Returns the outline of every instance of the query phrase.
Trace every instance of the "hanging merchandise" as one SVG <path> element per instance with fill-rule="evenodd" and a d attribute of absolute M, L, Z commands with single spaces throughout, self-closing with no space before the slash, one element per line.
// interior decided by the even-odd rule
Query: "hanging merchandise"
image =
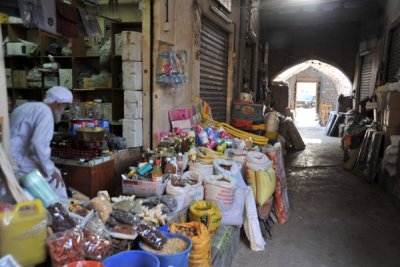
<path fill-rule="evenodd" d="M 53 34 L 57 34 L 57 25 L 56 10 L 55 1 L 48 1 L 38 0 L 34 1 L 30 0 L 18 0 L 20 15 L 23 22 L 25 26 L 29 28 L 36 27 L 44 31 L 49 32 Z"/>
<path fill-rule="evenodd" d="M 62 35 L 66 37 L 77 37 L 82 36 L 81 32 L 84 32 L 82 28 L 82 23 L 78 11 L 76 7 L 70 4 L 65 3 L 63 0 L 56 0 L 57 20 L 57 32 Z"/>
<path fill-rule="evenodd" d="M 254 194 L 251 187 L 248 186 L 246 191 L 245 210 L 246 214 L 243 225 L 247 237 L 250 242 L 250 248 L 254 251 L 263 251 L 265 248 L 265 242 L 263 238 L 261 233 L 260 224 L 258 220 L 258 216 L 256 207 L 255 203 Z"/>
<path fill-rule="evenodd" d="M 273 147 L 271 146 L 267 148 L 267 154 L 270 159 L 273 163 L 274 168 L 276 175 L 276 187 L 274 196 L 274 200 L 275 214 L 279 222 L 279 223 L 283 224 L 287 222 L 291 212 L 290 209 L 288 195 L 288 190 L 286 180 L 286 176 L 284 166 L 284 161 L 282 155 L 282 148 L 280 143 L 278 141 Z"/>
<path fill-rule="evenodd" d="M 216 202 L 218 206 L 221 211 L 226 211 L 230 209 L 233 203 L 234 199 L 235 191 L 237 187 L 237 181 L 233 178 L 227 175 L 221 175 L 215 175 L 205 178 L 204 182 L 205 198 L 207 200 L 212 200 Z"/>
<path fill-rule="evenodd" d="M 96 15 L 90 13 L 88 9 L 80 7 L 79 6 L 78 10 L 86 32 L 86 35 L 84 36 L 91 36 L 89 37 L 96 36 L 102 36 L 103 34 L 100 28 Z"/>
<path fill-rule="evenodd" d="M 200 222 L 187 222 L 189 223 L 177 224 L 171 224 L 169 227 L 169 232 L 183 234 L 191 238 L 192 242 L 192 248 L 190 252 L 189 261 L 189 266 L 210 267 L 211 253 L 211 239 L 206 226 Z"/>
<path fill-rule="evenodd" d="M 185 50 L 178 50 L 176 53 L 177 58 L 179 63 L 180 69 L 180 73 L 177 74 L 182 78 L 182 83 L 184 83 L 188 82 L 188 78 L 187 63 L 187 51 Z"/>
<path fill-rule="evenodd" d="M 209 234 L 214 234 L 219 227 L 222 215 L 217 205 L 214 201 L 206 200 L 202 200 L 204 201 L 199 201 L 195 202 L 190 206 L 188 215 L 190 221 L 195 221 L 203 223 L 207 227 Z"/>
<path fill-rule="evenodd" d="M 272 162 L 267 158 L 267 156 L 259 152 L 249 152 L 247 156 L 247 163 L 246 176 L 248 184 L 250 184 L 254 193 L 254 196 L 258 205 L 261 206 L 271 197 L 275 190 L 276 184 L 276 177 L 275 172 L 272 166 Z"/>
<path fill-rule="evenodd" d="M 157 60 L 157 66 L 156 79 L 157 83 L 162 85 L 174 87 L 177 85 L 184 83 L 184 75 L 181 68 L 179 59 L 178 58 L 175 50 L 176 49 L 172 48 L 168 51 L 163 51 L 159 52 Z M 183 58 L 183 54 L 181 57 Z"/>

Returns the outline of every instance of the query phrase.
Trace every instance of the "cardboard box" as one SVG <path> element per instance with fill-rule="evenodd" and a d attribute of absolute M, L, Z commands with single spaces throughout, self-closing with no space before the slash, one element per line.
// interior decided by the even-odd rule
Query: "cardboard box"
<path fill-rule="evenodd" d="M 386 100 L 387 108 L 393 110 L 393 109 L 400 110 L 400 92 L 387 92 L 387 96 Z"/>
<path fill-rule="evenodd" d="M 143 142 L 142 137 L 142 128 L 143 128 L 141 119 L 123 119 L 123 137 L 125 137 L 127 142 L 128 147 L 138 147 L 142 146 Z"/>
<path fill-rule="evenodd" d="M 7 42 L 6 45 L 6 55 L 26 55 L 33 49 L 37 47 L 37 45 L 33 43 L 25 42 Z"/>
<path fill-rule="evenodd" d="M 264 120 L 263 113 L 264 105 L 256 104 L 248 104 L 236 102 L 232 106 L 232 120 L 246 120 L 255 121 Z"/>
<path fill-rule="evenodd" d="M 91 78 L 83 78 L 83 88 L 89 89 L 92 88 L 112 88 L 112 81 L 111 77 L 104 82 L 105 83 L 99 84 L 94 84 Z"/>
<path fill-rule="evenodd" d="M 160 182 L 162 181 L 156 182 L 140 180 L 122 180 L 122 188 L 123 194 L 129 194 L 136 195 L 141 197 L 158 196 L 163 194 L 166 186 L 166 183 Z"/>
<path fill-rule="evenodd" d="M 192 127 L 191 120 L 189 119 L 185 119 L 187 120 L 181 120 L 171 121 L 172 128 L 189 129 L 193 128 Z"/>
<path fill-rule="evenodd" d="M 142 91 L 124 91 L 124 118 L 127 119 L 142 119 L 143 117 L 142 111 L 143 109 Z"/>
<path fill-rule="evenodd" d="M 123 82 L 123 89 L 126 90 L 142 90 L 142 62 L 124 61 L 122 62 Z"/>
<path fill-rule="evenodd" d="M 73 85 L 72 76 L 72 69 L 59 69 L 60 86 L 63 86 L 69 89 L 72 89 Z"/>
<path fill-rule="evenodd" d="M 384 125 L 388 127 L 400 127 L 400 110 L 398 110 L 386 109 L 384 112 Z"/>
<path fill-rule="evenodd" d="M 6 84 L 7 88 L 11 88 L 12 86 L 12 82 L 13 78 L 12 73 L 12 69 L 8 68 L 5 69 L 6 79 Z"/>
<path fill-rule="evenodd" d="M 122 60 L 125 61 L 141 61 L 142 59 L 142 35 L 140 32 L 128 31 L 122 31 L 121 34 L 122 56 Z"/>
<path fill-rule="evenodd" d="M 13 80 L 12 81 L 13 87 L 18 88 L 28 88 L 27 80 L 26 75 L 27 77 L 27 74 L 25 70 L 13 70 L 12 73 Z"/>

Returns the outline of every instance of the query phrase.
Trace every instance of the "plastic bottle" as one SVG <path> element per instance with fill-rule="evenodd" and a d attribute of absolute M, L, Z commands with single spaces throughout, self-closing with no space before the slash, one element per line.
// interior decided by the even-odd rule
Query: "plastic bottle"
<path fill-rule="evenodd" d="M 183 174 L 183 157 L 182 153 L 178 153 L 177 160 L 177 174 L 180 176 L 184 175 Z"/>
<path fill-rule="evenodd" d="M 156 163 L 153 169 L 152 174 L 152 180 L 153 182 L 157 182 L 162 181 L 162 176 L 163 174 L 161 168 L 161 164 L 160 160 L 156 160 Z"/>

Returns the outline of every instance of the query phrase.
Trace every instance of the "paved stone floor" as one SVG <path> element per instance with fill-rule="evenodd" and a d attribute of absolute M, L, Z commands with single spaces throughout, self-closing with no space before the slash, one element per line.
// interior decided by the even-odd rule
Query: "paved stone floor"
<path fill-rule="evenodd" d="M 358 177 L 342 169 L 342 155 L 339 138 L 328 137 L 323 134 L 323 129 L 315 124 L 300 124 L 299 129 L 307 147 L 304 151 L 288 154 L 286 158 L 286 168 L 288 179 L 289 197 L 292 213 L 288 223 L 284 225 L 274 224 L 272 228 L 272 239 L 267 241 L 266 251 L 260 252 L 254 252 L 250 250 L 246 236 L 242 236 L 239 248 L 233 260 L 232 267 L 247 266 L 262 266 L 281 267 L 304 266 L 352 266 L 373 267 L 400 266 L 400 212 L 388 198 L 382 188 L 375 184 L 368 184 Z"/>

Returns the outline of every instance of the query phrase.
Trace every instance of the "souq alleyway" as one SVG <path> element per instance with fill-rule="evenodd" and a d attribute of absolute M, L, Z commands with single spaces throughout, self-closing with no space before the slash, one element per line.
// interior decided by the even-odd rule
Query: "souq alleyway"
<path fill-rule="evenodd" d="M 289 197 L 292 213 L 288 223 L 284 225 L 272 224 L 272 240 L 267 240 L 266 250 L 262 252 L 254 252 L 250 250 L 247 239 L 242 236 L 238 251 L 233 260 L 232 267 L 247 266 L 295 267 L 302 266 L 360 266 L 364 267 L 371 266 L 400 266 L 400 210 L 392 204 L 381 187 L 376 184 L 368 184 L 358 177 L 342 169 L 342 153 L 340 149 L 340 139 L 325 136 L 321 127 L 308 125 L 299 125 L 299 129 L 307 146 L 306 150 L 292 154 L 286 156 L 286 167 L 289 190 Z"/>

